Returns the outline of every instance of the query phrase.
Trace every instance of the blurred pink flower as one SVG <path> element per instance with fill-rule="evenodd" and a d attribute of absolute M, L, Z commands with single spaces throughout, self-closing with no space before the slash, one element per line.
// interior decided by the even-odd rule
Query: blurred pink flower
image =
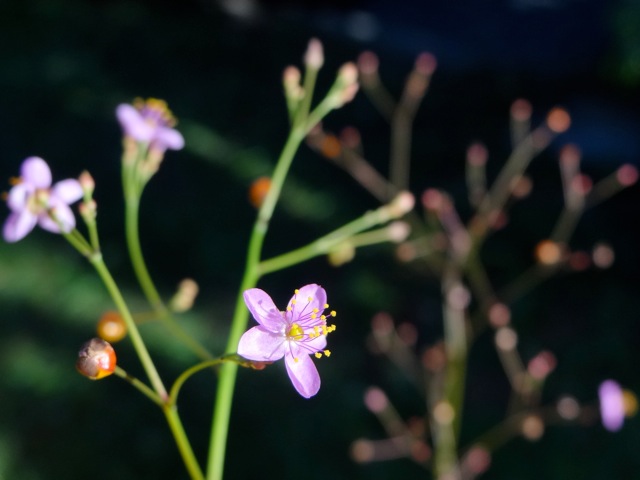
<path fill-rule="evenodd" d="M 603 426 L 610 431 L 617 431 L 621 429 L 623 425 L 625 416 L 625 410 L 623 390 L 618 383 L 612 380 L 606 380 L 600 384 L 598 391 L 600 404 L 600 410 Z"/>
<path fill-rule="evenodd" d="M 116 116 L 126 136 L 130 137 L 138 142 L 148 143 L 150 148 L 162 152 L 167 149 L 178 150 L 184 148 L 184 138 L 174 127 L 176 123 L 175 119 L 164 101 L 152 98 L 145 101 L 141 99 L 136 99 L 133 104 L 120 104 L 116 110 Z"/>
<path fill-rule="evenodd" d="M 324 316 L 323 311 L 328 307 L 326 293 L 323 288 L 315 284 L 310 284 L 296 290 L 285 311 L 279 311 L 269 295 L 262 290 L 255 288 L 244 292 L 245 303 L 259 325 L 250 329 L 242 335 L 238 347 L 238 354 L 250 360 L 261 361 L 274 361 L 284 357 L 288 374 L 295 388 L 302 397 L 309 398 L 318 392 L 321 384 L 319 373 L 309 355 L 313 355 L 319 358 L 323 355 L 329 356 L 331 352 L 326 349 L 326 335 L 335 330 L 335 325 L 327 325 L 327 316 L 336 316 L 334 311 Z"/>
<path fill-rule="evenodd" d="M 20 178 L 7 195 L 7 204 L 11 212 L 3 227 L 3 237 L 8 242 L 17 242 L 23 238 L 37 225 L 46 230 L 56 233 L 69 233 L 75 226 L 75 217 L 69 205 L 83 197 L 83 192 L 79 182 L 74 179 L 69 179 L 58 182 L 51 188 L 52 178 L 50 168 L 42 158 L 36 157 L 29 157 L 22 162 Z"/>

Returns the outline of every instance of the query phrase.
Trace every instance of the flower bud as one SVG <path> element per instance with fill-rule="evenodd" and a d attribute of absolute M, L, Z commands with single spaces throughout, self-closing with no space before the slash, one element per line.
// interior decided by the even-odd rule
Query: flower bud
<path fill-rule="evenodd" d="M 180 282 L 176 293 L 171 300 L 169 304 L 171 310 L 175 312 L 185 312 L 191 309 L 199 292 L 199 286 L 195 281 L 189 278 L 186 278 Z"/>
<path fill-rule="evenodd" d="M 81 174 L 78 179 L 83 191 L 85 198 L 91 198 L 95 189 L 95 182 L 93 178 L 89 172 L 85 170 Z"/>
<path fill-rule="evenodd" d="M 92 380 L 100 379 L 110 375 L 115 371 L 116 365 L 116 355 L 112 346 L 107 342 L 99 338 L 93 338 L 83 345 L 78 354 L 76 365 L 78 372 Z"/>
<path fill-rule="evenodd" d="M 312 38 L 309 42 L 307 51 L 305 52 L 304 61 L 305 65 L 309 68 L 315 70 L 319 70 L 322 66 L 324 62 L 324 55 L 322 43 L 316 38 Z"/>

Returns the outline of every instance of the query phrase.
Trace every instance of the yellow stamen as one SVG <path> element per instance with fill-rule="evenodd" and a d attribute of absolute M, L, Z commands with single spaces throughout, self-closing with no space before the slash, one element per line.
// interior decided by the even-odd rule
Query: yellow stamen
<path fill-rule="evenodd" d="M 316 352 L 315 355 L 316 358 L 320 358 L 322 357 L 322 353 L 320 352 Z"/>
<path fill-rule="evenodd" d="M 329 304 L 325 303 L 323 307 L 325 309 L 329 308 Z"/>
<path fill-rule="evenodd" d="M 296 295 L 299 293 L 299 289 L 295 289 L 294 292 L 295 296 Z"/>
<path fill-rule="evenodd" d="M 331 355 L 331 351 L 327 349 L 328 350 L 324 350 L 324 354 L 326 357 L 330 357 Z"/>
<path fill-rule="evenodd" d="M 336 317 L 337 313 L 334 309 L 333 311 L 330 312 L 330 316 L 335 317 Z"/>
<path fill-rule="evenodd" d="M 299 362 L 299 358 L 298 357 L 294 357 L 294 362 L 297 363 Z"/>

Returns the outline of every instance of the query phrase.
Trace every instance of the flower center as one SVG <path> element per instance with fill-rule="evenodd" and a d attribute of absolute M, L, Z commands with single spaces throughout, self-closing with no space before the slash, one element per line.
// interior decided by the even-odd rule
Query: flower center
<path fill-rule="evenodd" d="M 313 354 L 317 358 L 324 356 L 330 357 L 331 353 L 328 349 L 319 350 L 314 344 L 314 340 L 321 336 L 326 336 L 337 328 L 334 324 L 327 324 L 328 318 L 336 316 L 336 311 L 330 311 L 326 316 L 323 312 L 330 306 L 328 304 L 320 305 L 321 308 L 315 307 L 316 303 L 312 297 L 302 298 L 298 298 L 299 290 L 296 290 L 293 298 L 284 314 L 286 318 L 292 321 L 286 334 L 287 340 L 295 342 L 304 351 L 309 354 Z M 299 358 L 293 358 L 297 362 Z"/>
<path fill-rule="evenodd" d="M 299 341 L 303 339 L 304 335 L 304 331 L 302 327 L 296 323 L 293 323 L 287 334 L 287 337 L 294 340 Z"/>
<path fill-rule="evenodd" d="M 36 189 L 34 193 L 27 199 L 27 207 L 30 212 L 35 215 L 39 215 L 44 212 L 45 212 L 48 207 L 49 203 L 49 199 L 50 193 L 49 189 Z"/>
<path fill-rule="evenodd" d="M 170 127 L 174 127 L 177 122 L 171 111 L 169 109 L 166 102 L 160 99 L 150 98 L 145 101 L 140 98 L 136 98 L 133 103 L 134 107 L 138 110 L 147 123 L 153 126 Z"/>

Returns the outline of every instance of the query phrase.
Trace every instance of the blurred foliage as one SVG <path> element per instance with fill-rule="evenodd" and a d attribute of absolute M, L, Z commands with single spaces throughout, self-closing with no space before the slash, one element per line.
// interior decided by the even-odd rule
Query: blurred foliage
<path fill-rule="evenodd" d="M 22 158 L 36 153 L 49 161 L 57 179 L 89 169 L 98 183 L 96 194 L 105 258 L 136 312 L 145 308 L 129 268 L 123 242 L 119 169 L 120 132 L 112 114 L 116 105 L 139 95 L 165 98 L 176 115 L 188 145 L 184 152 L 170 153 L 142 201 L 142 241 L 152 273 L 167 298 L 182 277 L 194 277 L 202 287 L 195 312 L 179 317 L 214 352 L 222 352 L 243 265 L 244 248 L 255 213 L 246 199 L 250 181 L 269 172 L 288 130 L 280 83 L 282 67 L 299 61 L 309 36 L 323 34 L 304 20 L 314 12 L 282 13 L 264 6 L 262 17 L 250 24 L 226 17 L 209 2 L 109 0 L 11 0 L 0 3 L 0 174 L 13 177 Z M 115 377 L 90 383 L 73 369 L 77 348 L 94 333 L 95 322 L 112 303 L 90 267 L 57 237 L 38 230 L 17 245 L 0 244 L 0 300 L 3 330 L 0 336 L 0 478 L 25 480 L 142 478 L 179 479 L 187 477 L 159 410 Z M 424 405 L 409 382 L 388 361 L 372 356 L 364 346 L 371 316 L 382 309 L 419 327 L 419 349 L 437 340 L 441 331 L 438 285 L 419 269 L 394 262 L 392 247 L 376 247 L 359 252 L 354 263 L 332 270 L 322 258 L 263 279 L 262 285 L 281 304 L 297 286 L 316 281 L 326 287 L 332 307 L 338 309 L 338 331 L 332 337 L 332 359 L 318 362 L 324 385 L 316 399 L 305 401 L 294 393 L 280 364 L 261 372 L 240 372 L 228 449 L 228 479 L 297 478 L 322 479 L 428 478 L 428 473 L 408 460 L 358 466 L 349 459 L 349 444 L 358 437 L 384 438 L 385 433 L 362 403 L 362 393 L 371 383 L 384 387 L 404 418 L 424 414 Z M 597 383 L 610 376 L 639 393 L 638 250 L 638 188 L 634 188 L 588 214 L 578 229 L 574 245 L 587 249 L 604 235 L 617 253 L 617 264 L 606 272 L 591 271 L 553 279 L 515 305 L 514 317 L 525 359 L 544 347 L 554 351 L 560 361 L 545 390 L 548 402 L 567 392 L 588 403 L 595 400 Z M 445 69 L 436 72 L 431 91 L 417 119 L 412 184 L 417 194 L 429 185 L 448 189 L 462 202 L 464 150 L 477 137 L 488 144 L 493 168 L 498 168 L 507 151 L 507 107 L 516 96 L 527 95 L 540 113 L 551 104 L 573 100 L 573 91 L 619 99 L 628 94 L 582 72 L 562 79 L 533 77 L 528 73 Z M 551 427 L 537 444 L 517 440 L 498 453 L 484 479 L 631 478 L 640 468 L 635 448 L 640 442 L 637 418 L 615 436 L 598 427 Z M 267 257 L 303 244 L 377 205 L 348 178 L 305 148 L 296 160 L 265 247 Z M 533 262 L 531 248 L 547 235 L 562 201 L 553 148 L 534 166 L 534 194 L 514 210 L 510 227 L 487 244 L 485 258 L 498 283 L 505 283 Z M 488 335 L 481 337 L 471 352 L 464 440 L 469 440 L 502 418 L 508 387 Z M 389 149 L 387 126 L 361 96 L 354 103 L 326 120 L 329 130 L 353 123 L 361 129 L 368 158 L 384 173 Z M 179 407 L 197 454 L 204 457 L 215 385 L 211 372 L 202 372 L 186 384 Z M 195 360 L 152 323 L 142 326 L 161 371 L 171 380 Z M 617 66 L 633 79 L 636 4 L 621 4 L 615 27 L 627 53 Z M 331 35 L 325 42 L 327 63 L 318 88 L 332 81 L 334 68 L 371 46 Z M 396 92 L 414 59 L 394 53 L 390 45 L 382 54 L 382 75 Z M 608 158 L 586 158 L 588 172 L 597 178 L 614 169 L 614 153 Z M 134 375 L 143 375 L 126 340 L 117 346 L 121 364 Z"/>

